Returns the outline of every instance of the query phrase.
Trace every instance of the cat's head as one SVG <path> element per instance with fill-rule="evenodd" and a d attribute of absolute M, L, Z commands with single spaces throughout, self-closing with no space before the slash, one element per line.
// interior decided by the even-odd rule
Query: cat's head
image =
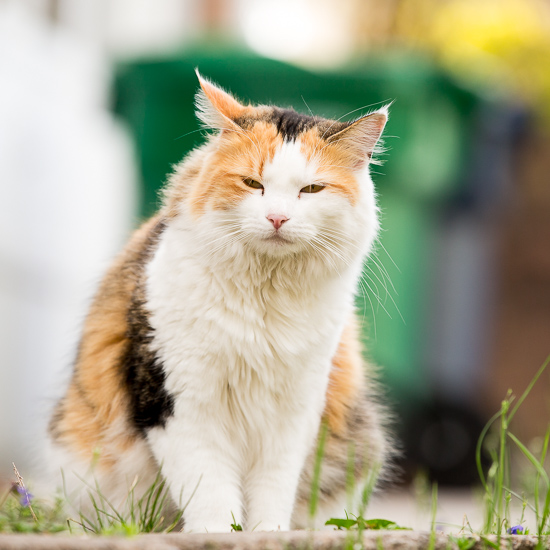
<path fill-rule="evenodd" d="M 168 194 L 172 211 L 185 212 L 185 216 L 193 219 L 194 227 L 204 241 L 204 248 L 212 248 L 213 256 L 246 252 L 274 257 L 311 255 L 324 260 L 327 266 L 347 263 L 367 253 L 378 231 L 378 223 L 374 189 L 368 170 L 387 119 L 387 107 L 350 122 L 344 122 L 303 115 L 291 110 L 270 106 L 246 106 L 198 74 L 201 89 L 197 95 L 197 115 L 206 127 L 217 131 L 208 144 L 182 164 L 180 177 L 176 174 Z"/>

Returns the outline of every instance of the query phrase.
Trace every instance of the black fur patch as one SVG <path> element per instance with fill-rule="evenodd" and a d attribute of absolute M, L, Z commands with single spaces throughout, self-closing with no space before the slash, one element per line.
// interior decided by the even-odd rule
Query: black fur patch
<path fill-rule="evenodd" d="M 301 114 L 293 110 L 287 109 L 273 108 L 269 122 L 275 125 L 278 131 L 286 141 L 295 141 L 299 134 L 308 130 L 319 124 L 323 120 L 316 117 L 312 117 Z"/>
<path fill-rule="evenodd" d="M 272 112 L 268 121 L 275 125 L 278 131 L 286 141 L 295 141 L 300 133 L 306 132 L 312 128 L 317 127 L 320 136 L 325 139 L 342 130 L 348 126 L 348 122 L 335 121 L 314 116 L 307 116 L 290 109 L 273 108 Z"/>
<path fill-rule="evenodd" d="M 158 426 L 164 426 L 167 419 L 174 413 L 174 398 L 165 390 L 165 376 L 162 365 L 151 347 L 154 332 L 149 323 L 145 300 L 143 274 L 144 268 L 154 249 L 160 235 L 165 226 L 160 222 L 152 232 L 148 245 L 144 250 L 139 260 L 141 271 L 139 281 L 134 291 L 130 308 L 128 312 L 128 345 L 121 362 L 130 400 L 130 410 L 131 420 L 138 431 L 142 433 L 146 430 Z"/>
<path fill-rule="evenodd" d="M 276 107 L 271 107 L 268 112 L 263 114 L 257 118 L 253 117 L 243 117 L 235 120 L 235 122 L 245 129 L 251 129 L 254 124 L 260 120 L 270 123 L 276 126 L 278 133 L 287 141 L 295 141 L 300 134 L 316 127 L 320 136 L 326 139 L 350 125 L 346 122 L 336 121 L 314 116 L 310 116 L 299 113 L 291 109 L 284 109 Z"/>

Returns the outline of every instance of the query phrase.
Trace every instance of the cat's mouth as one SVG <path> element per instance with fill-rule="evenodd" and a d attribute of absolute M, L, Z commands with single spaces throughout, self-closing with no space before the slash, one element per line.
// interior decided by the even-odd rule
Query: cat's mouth
<path fill-rule="evenodd" d="M 278 232 L 275 232 L 270 235 L 264 238 L 265 241 L 277 244 L 289 244 L 293 242 L 289 239 L 283 236 Z"/>

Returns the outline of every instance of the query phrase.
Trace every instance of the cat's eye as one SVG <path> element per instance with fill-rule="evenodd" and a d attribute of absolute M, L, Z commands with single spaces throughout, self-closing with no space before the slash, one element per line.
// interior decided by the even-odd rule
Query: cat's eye
<path fill-rule="evenodd" d="M 324 189 L 325 187 L 326 186 L 316 184 L 312 184 L 305 187 L 300 190 L 301 193 L 317 193 Z"/>
<path fill-rule="evenodd" d="M 257 189 L 264 189 L 263 185 L 257 181 L 251 178 L 244 178 L 243 181 L 246 185 L 252 188 Z"/>

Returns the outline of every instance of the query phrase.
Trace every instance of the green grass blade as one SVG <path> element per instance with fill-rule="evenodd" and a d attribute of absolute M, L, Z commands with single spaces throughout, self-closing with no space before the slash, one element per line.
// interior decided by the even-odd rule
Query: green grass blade
<path fill-rule="evenodd" d="M 508 421 L 511 421 L 514 416 L 521 405 L 531 391 L 533 387 L 544 371 L 547 367 L 550 362 L 550 354 L 543 364 L 539 369 L 519 399 L 514 407 L 511 411 L 508 417 Z"/>
<path fill-rule="evenodd" d="M 543 467 L 536 458 L 519 439 L 510 432 L 508 432 L 508 435 L 521 451 L 528 459 L 533 465 L 537 471 L 544 480 L 548 488 L 550 486 L 548 474 L 545 471 Z"/>
<path fill-rule="evenodd" d="M 550 515 L 550 489 L 547 491 L 544 505 L 542 514 L 539 522 L 537 526 L 539 536 L 543 535 Z"/>
<path fill-rule="evenodd" d="M 542 519 L 539 513 L 539 497 L 540 475 L 537 470 L 534 491 L 534 496 L 536 508 L 536 512 L 537 524 L 539 536 L 541 535 L 548 518 L 548 510 L 546 507 L 546 503 L 550 498 L 550 488 L 548 488 L 545 500 L 545 507 L 543 510 Z M 544 467 L 547 453 L 550 435 L 550 424 L 545 434 L 541 455 L 540 464 Z"/>
<path fill-rule="evenodd" d="M 536 510 L 535 506 L 528 502 L 525 498 L 525 497 L 520 495 L 516 492 L 509 488 L 509 487 L 505 486 L 504 489 L 505 491 L 519 500 L 527 507 L 531 509 L 536 514 Z"/>
<path fill-rule="evenodd" d="M 373 493 L 378 479 L 381 467 L 379 464 L 375 464 L 370 471 L 367 472 L 366 479 L 364 486 L 361 493 L 359 516 L 364 516 L 369 502 L 371 497 Z"/>
<path fill-rule="evenodd" d="M 94 497 L 91 491 L 88 491 L 88 495 L 92 504 L 93 509 L 95 513 L 97 523 L 92 524 L 95 526 L 96 530 L 98 533 L 103 530 L 103 524 L 101 515 L 99 511 L 99 506 L 96 502 Z"/>
<path fill-rule="evenodd" d="M 436 540 L 436 518 L 437 510 L 438 490 L 437 483 L 432 483 L 432 491 L 431 514 L 431 526 L 429 543 L 428 550 L 435 550 Z"/>
<path fill-rule="evenodd" d="M 324 457 L 324 452 L 326 440 L 328 432 L 328 426 L 326 422 L 323 422 L 320 427 L 318 444 L 315 459 L 313 475 L 311 489 L 311 493 L 309 507 L 309 516 L 311 521 L 315 517 L 317 510 L 320 487 L 320 482 L 322 462 Z"/>
<path fill-rule="evenodd" d="M 549 443 L 550 435 L 550 425 L 549 425 L 546 431 L 544 439 L 543 444 L 541 455 L 541 459 L 540 461 L 543 465 L 545 461 Z"/>
<path fill-rule="evenodd" d="M 501 416 L 502 412 L 498 410 L 498 412 L 494 414 L 484 427 L 478 439 L 476 447 L 476 463 L 478 472 L 482 485 L 486 491 L 490 491 L 484 474 L 481 459 L 481 455 L 483 442 L 489 430 L 497 419 Z"/>
<path fill-rule="evenodd" d="M 500 550 L 500 545 L 497 543 L 492 541 L 485 536 L 481 535 L 480 536 L 480 540 L 482 541 L 487 545 L 495 550 Z"/>
<path fill-rule="evenodd" d="M 501 425 L 499 439 L 498 466 L 495 490 L 495 496 L 494 500 L 497 506 L 497 533 L 500 537 L 503 525 L 506 521 L 505 508 L 505 495 L 503 490 L 508 466 L 506 448 L 506 436 L 508 432 L 508 412 L 512 397 L 509 395 L 506 399 L 502 401 L 501 408 Z"/>
<path fill-rule="evenodd" d="M 348 449 L 348 455 L 346 471 L 346 492 L 347 508 L 351 510 L 353 507 L 353 502 L 355 486 L 356 483 L 355 478 L 355 448 L 353 442 L 350 442 Z"/>

